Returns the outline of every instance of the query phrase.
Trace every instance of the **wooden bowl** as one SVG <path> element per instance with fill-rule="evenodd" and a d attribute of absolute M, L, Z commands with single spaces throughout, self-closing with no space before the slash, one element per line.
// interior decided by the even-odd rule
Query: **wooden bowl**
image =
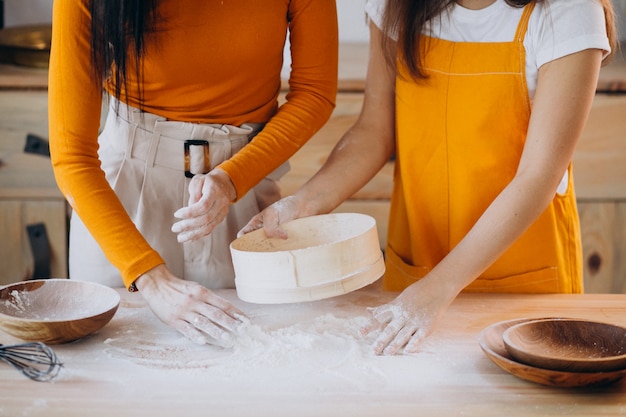
<path fill-rule="evenodd" d="M 621 370 L 606 372 L 573 372 L 559 371 L 535 367 L 516 361 L 508 352 L 503 341 L 503 334 L 509 327 L 538 319 L 516 319 L 492 324 L 483 330 L 479 336 L 479 345 L 489 359 L 503 370 L 521 379 L 543 385 L 566 388 L 593 387 L 603 387 L 622 380 L 626 375 L 626 370 Z"/>
<path fill-rule="evenodd" d="M 38 341 L 50 344 L 66 343 L 82 338 L 99 330 L 110 321 L 119 306 L 120 296 L 114 289 L 95 283 L 64 279 L 43 279 L 15 283 L 0 288 L 0 328 L 8 334 L 27 341 Z"/>
<path fill-rule="evenodd" d="M 234 267 L 236 288 L 239 298 L 246 302 L 273 304 L 298 302 L 316 300 L 340 295 L 363 287 L 377 280 L 384 273 L 385 267 L 377 232 L 375 219 L 364 214 L 348 213 L 335 213 L 296 219 L 280 226 L 289 234 L 287 239 L 268 238 L 262 228 L 241 237 L 232 242 L 230 247 Z"/>
<path fill-rule="evenodd" d="M 508 352 L 519 361 L 533 366 L 555 370 L 577 372 L 602 372 L 626 369 L 626 328 L 610 324 L 578 319 L 546 319 L 517 324 L 506 330 L 503 334 L 503 341 Z"/>

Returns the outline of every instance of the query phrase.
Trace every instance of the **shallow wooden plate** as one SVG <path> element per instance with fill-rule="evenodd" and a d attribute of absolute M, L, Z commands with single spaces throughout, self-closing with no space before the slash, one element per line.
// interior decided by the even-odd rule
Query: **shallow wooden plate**
<path fill-rule="evenodd" d="M 508 328 L 503 335 L 503 341 L 508 352 L 518 361 L 534 366 L 542 368 L 573 372 L 606 372 L 626 369 L 626 328 L 607 323 L 578 319 L 547 319 L 521 323 Z"/>
<path fill-rule="evenodd" d="M 518 362 L 508 353 L 503 341 L 503 333 L 509 328 L 514 325 L 539 319 L 517 319 L 495 323 L 482 331 L 479 336 L 479 344 L 487 357 L 503 370 L 515 376 L 525 380 L 548 386 L 572 388 L 579 387 L 594 387 L 605 386 L 617 382 L 626 376 L 626 370 L 606 372 L 570 372 L 545 369 L 540 368 Z"/>

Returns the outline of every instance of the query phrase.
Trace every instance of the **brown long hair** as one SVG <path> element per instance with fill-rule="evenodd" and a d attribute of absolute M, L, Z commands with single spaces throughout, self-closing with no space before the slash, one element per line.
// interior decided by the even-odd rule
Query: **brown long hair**
<path fill-rule="evenodd" d="M 456 0 L 426 0 L 422 1 L 408 0 L 387 0 L 382 25 L 383 33 L 392 33 L 397 34 L 397 55 L 392 51 L 396 50 L 392 46 L 393 40 L 387 36 L 383 37 L 383 45 L 388 62 L 394 63 L 398 56 L 414 78 L 418 79 L 425 77 L 421 66 L 422 56 L 414 51 L 420 51 L 421 35 L 425 26 L 430 20 L 435 18 L 445 11 Z M 606 29 L 612 50 L 611 54 L 604 59 L 603 64 L 608 63 L 618 48 L 617 34 L 614 11 L 610 0 L 602 0 L 606 21 Z M 534 0 L 505 0 L 507 4 L 516 7 L 523 7 Z M 543 0 L 535 0 L 539 2 Z"/>

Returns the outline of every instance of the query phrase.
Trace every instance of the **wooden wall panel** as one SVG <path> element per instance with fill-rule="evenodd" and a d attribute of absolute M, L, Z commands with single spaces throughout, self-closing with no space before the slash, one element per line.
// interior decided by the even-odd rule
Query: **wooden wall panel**
<path fill-rule="evenodd" d="M 22 235 L 20 215 L 21 202 L 17 201 L 4 201 L 0 200 L 0 235 L 2 240 L 0 242 L 0 285 L 20 280 L 23 276 L 22 263 Z"/>
<path fill-rule="evenodd" d="M 581 221 L 581 228 L 583 247 L 585 288 L 586 292 L 595 293 L 626 293 L 626 202 L 598 201 L 579 201 L 578 205 Z"/>
<path fill-rule="evenodd" d="M 590 202 L 579 202 L 578 206 L 581 223 L 581 229 L 583 248 L 585 291 L 595 293 L 604 293 L 611 292 L 616 252 L 613 242 L 615 233 L 616 205 L 611 202 L 606 203 Z"/>
<path fill-rule="evenodd" d="M 67 210 L 65 200 L 47 200 L 43 201 L 28 201 L 24 202 L 22 208 L 23 230 L 25 230 L 27 225 L 43 222 L 45 225 L 49 241 L 51 254 L 50 270 L 52 278 L 65 278 L 68 276 L 67 267 Z M 28 266 L 32 266 L 32 255 L 29 242 L 23 242 L 23 249 L 27 249 L 22 253 L 27 253 L 31 260 Z M 33 275 L 31 270 L 29 276 Z M 25 231 L 23 236 L 26 237 Z"/>
<path fill-rule="evenodd" d="M 595 98 L 591 111 L 581 138 L 575 151 L 573 164 L 577 198 L 586 200 L 626 200 L 626 94 L 618 95 L 610 95 L 598 94 Z"/>
<path fill-rule="evenodd" d="M 0 237 L 0 285 L 31 278 L 34 270 L 32 253 L 26 229 L 27 224 L 45 223 L 51 251 L 51 277 L 67 277 L 67 208 L 65 200 L 57 188 L 49 158 L 41 155 L 25 154 L 23 151 L 27 134 L 32 133 L 46 140 L 48 135 L 47 116 L 47 92 L 41 89 L 29 90 L 7 90 L 0 88 Z"/>
<path fill-rule="evenodd" d="M 616 293 L 626 293 L 626 201 L 621 201 L 617 203 L 616 212 L 615 237 L 614 241 L 616 255 L 614 258 L 615 262 L 614 269 L 613 283 L 611 292 Z"/>
<path fill-rule="evenodd" d="M 2 239 L 0 243 L 0 285 L 31 278 L 34 268 L 32 252 L 26 229 L 27 225 L 39 223 L 44 223 L 49 241 L 51 254 L 50 267 L 51 277 L 67 277 L 67 232 L 66 219 L 67 209 L 64 201 L 29 200 L 0 200 L 0 235 Z"/>

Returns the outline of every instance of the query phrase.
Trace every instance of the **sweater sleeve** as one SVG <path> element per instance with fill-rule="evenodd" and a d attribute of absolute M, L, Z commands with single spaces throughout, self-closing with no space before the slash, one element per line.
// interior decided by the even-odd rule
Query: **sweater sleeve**
<path fill-rule="evenodd" d="M 186 22 L 197 22 L 196 7 L 180 9 L 178 1 L 162 2 L 167 17 L 158 48 L 154 48 L 145 63 L 146 98 L 143 104 L 157 114 L 176 120 L 210 123 L 218 122 L 229 123 L 262 121 L 246 116 L 261 108 L 260 117 L 264 122 L 274 112 L 262 132 L 231 161 L 224 164 L 224 168 L 231 176 L 240 196 L 291 156 L 328 118 L 334 106 L 337 70 L 337 24 L 334 0 L 291 0 L 287 17 L 291 35 L 293 68 L 287 102 L 276 113 L 270 100 L 276 90 L 265 88 L 265 95 L 257 93 L 260 88 L 252 88 L 244 101 L 235 101 L 225 110 L 217 97 L 236 98 L 242 81 L 265 80 L 274 77 L 279 85 L 279 74 L 269 74 L 281 65 L 265 65 L 261 75 L 258 68 L 237 68 L 239 55 L 245 54 L 249 60 L 264 55 L 252 43 L 262 22 L 276 24 L 278 9 L 270 9 L 274 13 L 264 14 L 255 9 L 255 25 L 242 26 L 242 30 L 249 28 L 239 41 L 237 53 L 224 57 L 214 54 L 203 54 L 201 63 L 196 62 L 198 57 L 189 53 L 181 53 L 180 41 L 189 49 L 197 50 L 210 35 L 213 43 L 222 45 L 230 34 L 212 31 L 213 25 L 196 25 L 190 35 Z M 90 58 L 90 18 L 86 0 L 55 0 L 53 7 L 53 37 L 49 74 L 49 131 L 52 162 L 57 183 L 71 205 L 113 265 L 118 268 L 127 287 L 140 275 L 164 262 L 163 258 L 152 248 L 137 229 L 106 179 L 98 157 L 98 134 L 103 93 L 93 81 Z M 203 12 L 210 14 L 230 13 L 237 6 L 230 5 L 229 11 L 213 10 L 203 0 L 196 0 Z M 283 29 L 277 26 L 264 42 L 281 42 L 276 33 Z M 218 71 L 208 71 L 209 77 L 202 71 L 216 62 L 222 64 Z M 229 24 L 238 24 L 240 19 L 237 15 L 229 15 Z M 179 94 L 193 86 L 193 94 Z M 185 74 L 176 74 L 181 66 Z M 187 59 L 181 65 L 176 59 Z M 189 35 L 194 42 L 189 46 Z"/>
<path fill-rule="evenodd" d="M 98 134 L 102 101 L 102 92 L 94 82 L 90 62 L 90 19 L 84 3 L 76 0 L 55 0 L 53 7 L 53 31 L 49 75 L 49 133 L 51 156 L 55 177 L 59 187 L 73 209 L 77 213 L 98 242 L 113 265 L 120 269 L 124 284 L 128 286 L 141 274 L 164 261 L 148 244 L 136 228 L 106 180 L 98 158 Z"/>
<path fill-rule="evenodd" d="M 338 36 L 336 4 L 331 0 L 295 0 L 290 3 L 289 24 L 292 64 L 286 101 L 249 145 L 230 159 L 220 165 L 229 175 L 236 188 L 239 199 L 266 176 L 287 160 L 317 132 L 329 118 L 334 108 L 337 90 L 338 52 Z"/>

